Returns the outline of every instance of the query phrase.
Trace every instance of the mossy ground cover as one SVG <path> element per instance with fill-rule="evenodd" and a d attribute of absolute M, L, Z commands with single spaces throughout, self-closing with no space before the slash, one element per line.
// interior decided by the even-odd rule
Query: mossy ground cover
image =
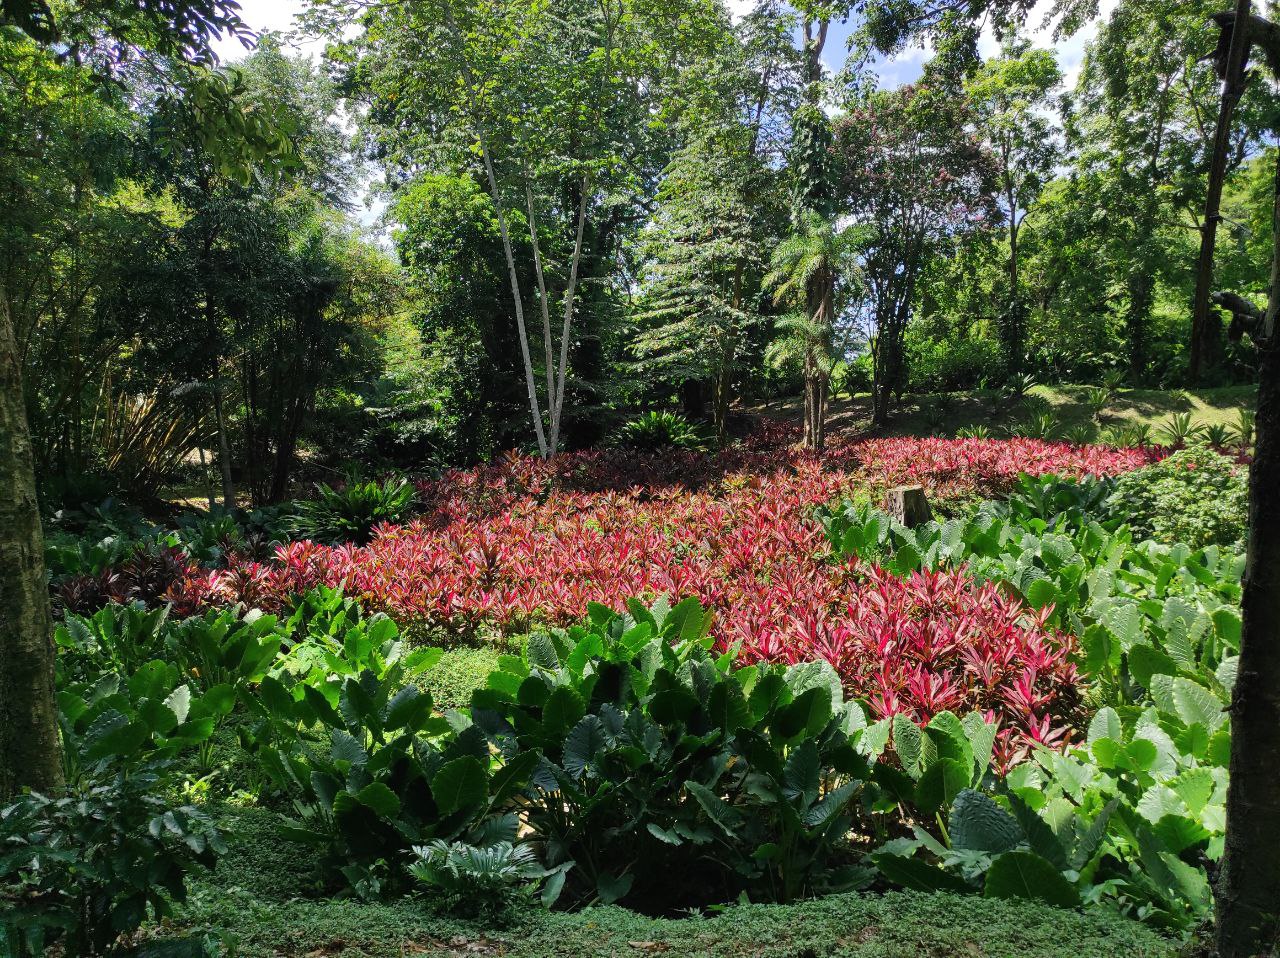
<path fill-rule="evenodd" d="M 614 906 L 575 912 L 518 911 L 506 926 L 495 928 L 438 917 L 424 898 L 410 897 L 377 905 L 350 898 L 319 898 L 305 850 L 277 838 L 270 811 L 229 811 L 223 817 L 231 848 L 214 874 L 197 881 L 171 932 L 214 932 L 245 958 L 357 956 L 392 958 L 415 955 L 499 955 L 514 958 L 610 958 L 659 954 L 697 958 L 818 958 L 1122 958 L 1175 958 L 1179 947 L 1149 928 L 1101 911 L 1078 913 L 1028 903 L 919 892 L 837 895 L 786 905 L 735 905 L 716 915 L 676 918 L 650 918 Z"/>

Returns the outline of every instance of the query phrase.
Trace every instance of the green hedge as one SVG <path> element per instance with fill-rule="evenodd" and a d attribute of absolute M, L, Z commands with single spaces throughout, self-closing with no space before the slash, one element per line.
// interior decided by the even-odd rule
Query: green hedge
<path fill-rule="evenodd" d="M 196 882 L 170 933 L 208 931 L 234 942 L 240 958 L 319 955 L 401 958 L 405 955 L 502 955 L 514 958 L 610 958 L 656 954 L 713 958 L 840 956 L 848 958 L 1176 958 L 1178 947 L 1147 927 L 1100 911 L 1082 913 L 1026 903 L 938 893 L 898 892 L 876 895 L 842 894 L 791 905 L 740 905 L 708 918 L 653 919 L 616 907 L 599 907 L 576 913 L 529 910 L 501 930 L 435 917 L 419 899 L 405 898 L 386 904 L 367 904 L 354 899 L 307 898 L 314 876 L 297 867 L 306 851 L 276 838 L 271 812 L 241 809 L 224 817 L 231 847 L 214 874 Z"/>

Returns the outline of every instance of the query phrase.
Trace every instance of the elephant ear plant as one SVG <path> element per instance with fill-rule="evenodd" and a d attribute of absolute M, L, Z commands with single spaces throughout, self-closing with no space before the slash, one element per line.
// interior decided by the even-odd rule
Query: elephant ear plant
<path fill-rule="evenodd" d="M 671 608 L 663 601 L 650 608 L 632 600 L 625 615 L 592 604 L 587 622 L 563 632 L 533 635 L 523 656 L 507 656 L 472 699 L 470 717 L 492 747 L 514 766 L 535 755 L 536 767 L 522 797 L 522 814 L 551 874 L 543 898 L 578 903 L 623 901 L 646 910 L 729 901 L 743 894 L 758 900 L 789 900 L 817 890 L 854 884 L 862 875 L 841 867 L 850 847 L 845 839 L 861 800 L 872 759 L 863 751 L 864 716 L 858 705 L 844 702 L 836 674 L 825 664 L 735 667 L 733 653 L 715 655 L 709 634 L 710 614 L 691 599 Z"/>

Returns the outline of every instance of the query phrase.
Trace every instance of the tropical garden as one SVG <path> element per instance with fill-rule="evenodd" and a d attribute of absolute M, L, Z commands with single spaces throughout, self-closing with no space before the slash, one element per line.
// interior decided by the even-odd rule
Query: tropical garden
<path fill-rule="evenodd" d="M 0 957 L 609 955 L 1262 957 L 1280 946 L 1280 119 L 1280 14 L 1250 0 L 803 0 L 282 0 L 290 32 L 264 29 L 264 5 L 218 0 L 0 0 Z"/>

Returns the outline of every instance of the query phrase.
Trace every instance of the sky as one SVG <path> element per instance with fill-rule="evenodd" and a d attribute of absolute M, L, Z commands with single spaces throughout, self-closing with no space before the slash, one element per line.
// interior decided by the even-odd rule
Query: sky
<path fill-rule="evenodd" d="M 257 32 L 276 31 L 289 34 L 295 27 L 294 17 L 305 8 L 305 0 L 242 0 L 242 16 L 248 26 Z M 1055 43 L 1050 29 L 1028 30 L 1026 35 L 1035 45 L 1054 48 L 1068 88 L 1072 87 L 1079 75 L 1086 45 L 1096 33 L 1096 21 L 1075 36 Z M 874 66 L 883 87 L 892 88 L 917 79 L 930 51 L 916 46 L 895 57 L 877 62 Z M 831 28 L 824 52 L 824 62 L 834 72 L 842 67 L 850 34 L 853 28 L 852 24 L 835 24 Z M 358 201 L 358 217 L 366 227 L 375 227 L 385 204 L 368 193 Z M 247 53 L 238 40 L 224 38 L 214 43 L 215 50 L 224 62 L 233 62 Z M 321 54 L 324 43 L 313 39 L 294 38 L 286 45 L 299 53 L 315 57 Z M 1000 47 L 992 34 L 986 30 L 980 41 L 980 51 L 984 57 L 995 55 Z M 754 4 L 754 0 L 726 0 L 731 11 L 740 16 Z M 1030 26 L 1038 25 L 1043 18 L 1042 11 L 1051 5 L 1051 0 L 1039 0 L 1039 7 L 1027 21 Z M 1100 15 L 1109 16 L 1119 0 L 1100 0 Z"/>
<path fill-rule="evenodd" d="M 248 26 L 259 32 L 270 30 L 288 32 L 294 28 L 294 18 L 305 6 L 304 0 L 242 0 L 242 15 Z M 1096 27 L 1092 24 L 1073 37 L 1054 44 L 1051 30 L 1029 30 L 1027 36 L 1035 45 L 1055 48 L 1068 85 L 1073 85 L 1079 73 L 1086 44 L 1095 35 Z M 917 78 L 929 51 L 917 47 L 874 65 L 884 87 L 894 87 Z M 827 66 L 834 71 L 842 66 L 852 25 L 838 23 L 831 28 L 824 56 Z M 223 39 L 215 44 L 215 49 L 224 60 L 229 61 L 241 58 L 245 51 L 238 41 Z M 296 43 L 296 50 L 318 56 L 324 45 L 314 40 L 303 40 Z M 988 56 L 998 51 L 998 44 L 988 31 L 981 40 L 983 56 Z M 751 6 L 753 0 L 727 0 L 729 6 L 737 15 Z M 1119 0 L 1101 0 L 1100 11 L 1105 18 L 1114 8 Z M 1034 12 L 1028 22 L 1033 25 L 1038 24 L 1043 16 Z M 1047 8 L 1051 3 L 1041 0 L 1039 8 Z"/>

